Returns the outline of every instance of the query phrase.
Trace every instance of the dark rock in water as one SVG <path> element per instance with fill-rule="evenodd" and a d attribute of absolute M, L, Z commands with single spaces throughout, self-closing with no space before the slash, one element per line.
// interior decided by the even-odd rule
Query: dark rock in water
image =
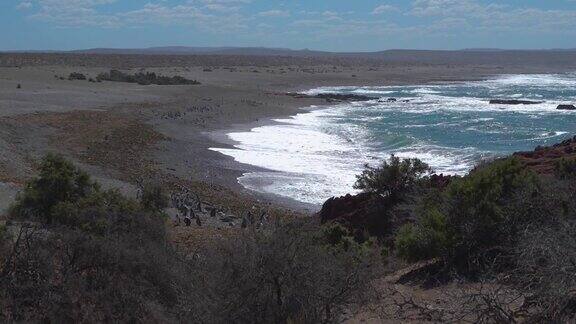
<path fill-rule="evenodd" d="M 361 95 L 351 94 L 323 93 L 325 94 L 310 95 L 298 93 L 287 93 L 287 95 L 296 98 L 317 98 L 324 99 L 329 102 L 352 101 L 366 101 L 373 100 L 376 98 Z"/>
<path fill-rule="evenodd" d="M 556 108 L 559 110 L 576 110 L 576 106 L 575 105 L 571 105 L 563 104 L 565 105 L 560 105 Z"/>
<path fill-rule="evenodd" d="M 373 100 L 374 98 L 366 96 L 361 95 L 349 94 L 343 94 L 328 93 L 324 94 L 319 94 L 315 97 L 325 99 L 329 101 L 366 101 Z"/>
<path fill-rule="evenodd" d="M 75 72 L 74 72 L 69 75 L 68 80 L 85 80 L 87 79 L 85 75 L 81 73 Z"/>
<path fill-rule="evenodd" d="M 509 100 L 493 99 L 495 100 L 490 100 L 489 104 L 495 104 L 514 105 L 525 105 L 540 104 L 544 102 L 539 101 L 518 100 Z"/>
<path fill-rule="evenodd" d="M 399 102 L 399 100 L 396 98 L 388 98 L 386 99 L 381 99 L 377 101 L 381 103 L 388 102 Z M 411 101 L 409 100 L 402 100 L 400 101 L 406 103 L 409 102 Z"/>

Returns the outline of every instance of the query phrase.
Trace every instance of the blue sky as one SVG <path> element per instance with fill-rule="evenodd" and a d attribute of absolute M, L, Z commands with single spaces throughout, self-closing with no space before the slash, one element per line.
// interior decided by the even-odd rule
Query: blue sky
<path fill-rule="evenodd" d="M 74 49 L 100 47 L 133 48 L 153 46 L 258 46 L 339 51 L 369 51 L 399 48 L 426 49 L 499 48 L 576 48 L 576 0 L 306 0 L 0 0 L 0 50 L 49 49 Z"/>

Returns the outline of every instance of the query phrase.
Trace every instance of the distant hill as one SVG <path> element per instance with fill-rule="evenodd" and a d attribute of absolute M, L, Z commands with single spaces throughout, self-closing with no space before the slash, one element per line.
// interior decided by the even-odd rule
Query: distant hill
<path fill-rule="evenodd" d="M 461 62 L 473 59 L 488 60 L 512 60 L 516 57 L 522 58 L 533 58 L 545 55 L 576 55 L 576 49 L 517 50 L 490 48 L 473 48 L 458 50 L 425 50 L 395 49 L 372 52 L 336 52 L 318 51 L 306 49 L 296 50 L 285 48 L 245 47 L 198 47 L 176 46 L 167 46 L 165 47 L 156 47 L 129 49 L 125 48 L 97 48 L 68 51 L 42 51 L 38 50 L 30 51 L 4 51 L 8 53 L 57 53 L 135 55 L 230 55 L 263 56 L 310 57 L 349 57 L 369 59 L 382 59 L 390 61 L 402 61 L 430 63 L 449 61 Z"/>
<path fill-rule="evenodd" d="M 516 68 L 521 72 L 525 66 L 555 67 L 567 71 L 576 70 L 576 49 L 522 50 L 488 49 L 440 50 L 413 50 L 401 49 L 372 52 L 351 52 L 345 53 L 277 48 L 253 47 L 194 47 L 171 46 L 167 47 L 155 47 L 139 49 L 99 48 L 70 51 L 15 51 L 0 53 L 0 65 L 10 66 L 31 64 L 67 62 L 69 64 L 102 66 L 110 62 L 108 55 L 116 55 L 115 63 L 124 66 L 141 66 L 145 60 L 155 65 L 170 66 L 176 64 L 194 66 L 211 66 L 242 65 L 246 66 L 289 65 L 371 65 L 394 64 L 419 64 L 436 65 L 440 64 L 469 65 L 480 65 Z"/>
<path fill-rule="evenodd" d="M 166 55 L 210 55 L 265 56 L 306 57 L 324 57 L 372 59 L 394 62 L 416 62 L 432 64 L 440 64 L 448 62 L 457 63 L 473 63 L 486 64 L 495 63 L 512 64 L 516 61 L 522 64 L 541 62 L 545 57 L 562 61 L 573 60 L 576 53 L 576 49 L 525 50 L 513 50 L 484 48 L 456 50 L 422 50 L 396 49 L 373 52 L 335 52 L 317 51 L 305 49 L 297 50 L 282 48 L 248 47 L 196 47 L 171 46 L 167 47 L 155 47 L 139 49 L 122 49 L 100 48 L 72 51 L 68 53 L 85 54 Z"/>
<path fill-rule="evenodd" d="M 505 51 L 504 49 L 492 48 L 465 48 L 467 49 L 463 49 L 460 51 L 471 52 L 498 52 Z"/>
<path fill-rule="evenodd" d="M 70 53 L 85 54 L 131 54 L 154 55 L 200 55 L 204 54 L 219 55 L 251 55 L 274 56 L 317 56 L 331 54 L 327 52 L 304 50 L 295 50 L 283 48 L 248 47 L 196 47 L 174 46 L 168 46 L 166 47 L 154 47 L 139 49 L 125 49 L 103 48 L 98 48 L 70 51 Z"/>

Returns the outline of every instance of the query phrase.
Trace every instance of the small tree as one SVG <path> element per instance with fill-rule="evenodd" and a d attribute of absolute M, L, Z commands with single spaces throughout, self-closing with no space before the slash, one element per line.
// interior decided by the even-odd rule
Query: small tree
<path fill-rule="evenodd" d="M 392 155 L 388 161 L 385 160 L 379 167 L 372 167 L 366 164 L 365 169 L 361 175 L 357 176 L 357 181 L 353 188 L 359 189 L 365 192 L 369 192 L 379 194 L 390 198 L 394 201 L 401 200 L 403 195 L 422 179 L 426 175 L 430 173 L 431 169 L 427 164 L 416 158 L 408 159 L 403 159 Z"/>
<path fill-rule="evenodd" d="M 75 201 L 86 196 L 92 192 L 98 190 L 98 186 L 90 180 L 89 175 L 83 171 L 75 167 L 71 162 L 56 154 L 48 154 L 43 159 L 40 168 L 40 172 L 38 176 L 29 182 L 24 190 L 17 198 L 16 203 L 12 206 L 11 213 L 13 216 L 22 217 L 30 216 L 35 217 L 39 217 L 49 223 L 52 221 L 52 210 L 58 204 L 64 202 Z"/>

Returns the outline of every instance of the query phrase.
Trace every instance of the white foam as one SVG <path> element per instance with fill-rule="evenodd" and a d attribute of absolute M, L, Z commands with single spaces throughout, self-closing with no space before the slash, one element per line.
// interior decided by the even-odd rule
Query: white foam
<path fill-rule="evenodd" d="M 354 179 L 340 179 L 318 175 L 310 174 L 280 173 L 268 172 L 254 172 L 247 173 L 238 179 L 239 183 L 245 187 L 252 190 L 263 193 L 273 193 L 285 197 L 289 197 L 298 201 L 314 204 L 321 204 L 330 197 L 344 195 L 348 193 L 355 193 L 358 191 L 351 189 Z"/>
<path fill-rule="evenodd" d="M 574 114 L 574 111 L 566 110 L 560 110 L 556 109 L 559 104 L 569 104 L 569 102 L 563 101 L 547 101 L 537 104 L 521 105 L 490 104 L 488 99 L 468 97 L 449 97 L 432 94 L 423 94 L 421 97 L 414 99 L 408 104 L 403 103 L 385 104 L 381 105 L 381 108 L 390 110 L 393 109 L 419 114 L 445 110 L 451 111 L 470 112 L 512 112 L 528 114 Z"/>
<path fill-rule="evenodd" d="M 417 145 L 390 152 L 397 156 L 403 158 L 417 158 L 428 163 L 435 172 L 451 175 L 461 175 L 472 169 L 479 159 L 481 155 L 476 149 L 472 148 L 460 149 L 456 149 L 430 145 Z"/>
<path fill-rule="evenodd" d="M 335 195 L 342 195 L 350 192 L 355 180 L 355 175 L 361 172 L 366 155 L 361 146 L 355 145 L 352 140 L 336 134 L 332 134 L 316 129 L 322 122 L 320 117 L 335 114 L 330 110 L 319 110 L 308 113 L 298 114 L 292 118 L 279 120 L 282 124 L 257 127 L 248 132 L 240 132 L 227 134 L 231 139 L 237 142 L 233 149 L 214 148 L 210 149 L 233 157 L 238 162 L 260 167 L 281 173 L 249 173 L 239 179 L 240 183 L 254 190 L 274 193 L 311 203 L 320 203 Z M 258 183 L 253 179 L 267 177 L 268 181 Z"/>
<path fill-rule="evenodd" d="M 436 94 L 440 93 L 440 91 L 434 90 L 430 87 L 426 88 L 427 87 L 421 87 L 423 88 L 418 88 L 411 90 L 407 91 L 414 94 Z"/>
<path fill-rule="evenodd" d="M 485 86 L 512 86 L 535 87 L 551 87 L 572 88 L 576 87 L 576 78 L 574 73 L 568 73 L 564 74 L 551 74 L 547 75 L 541 74 L 511 75 L 504 76 L 490 80 L 484 81 Z"/>
<path fill-rule="evenodd" d="M 376 95 L 380 96 L 382 95 L 394 93 L 394 91 L 379 90 L 363 89 L 355 89 L 351 91 L 351 92 L 355 94 L 368 95 Z"/>
<path fill-rule="evenodd" d="M 544 132 L 533 138 L 529 139 L 530 140 L 540 140 L 549 139 L 561 136 L 567 134 L 568 134 L 568 132 L 562 131 L 554 131 L 550 132 Z"/>

